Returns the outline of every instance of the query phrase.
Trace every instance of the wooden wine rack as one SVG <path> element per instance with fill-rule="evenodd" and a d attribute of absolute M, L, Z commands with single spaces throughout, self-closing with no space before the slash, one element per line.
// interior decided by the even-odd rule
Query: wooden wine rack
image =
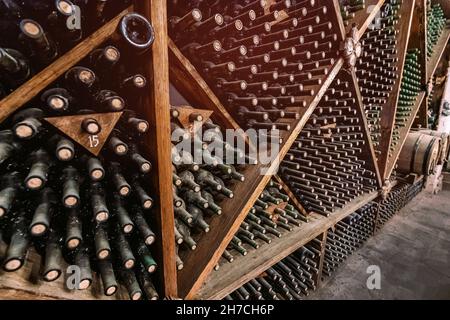
<path fill-rule="evenodd" d="M 171 169 L 170 136 L 169 87 L 168 46 L 166 5 L 165 1 L 151 0 L 147 1 L 138 1 L 105 24 L 79 44 L 2 100 L 0 102 L 0 122 L 4 121 L 7 117 L 32 99 L 53 82 L 113 35 L 116 31 L 121 18 L 128 13 L 135 11 L 140 13 L 151 21 L 155 31 L 155 38 L 151 52 L 145 54 L 142 58 L 145 70 L 145 75 L 149 81 L 149 90 L 144 104 L 136 108 L 150 124 L 148 139 L 144 142 L 145 148 L 142 153 L 152 162 L 153 167 L 151 176 L 152 193 L 158 196 L 153 211 L 157 224 L 155 232 L 157 237 L 154 253 L 159 265 L 157 284 L 163 296 L 172 297 L 177 297 L 175 254 L 174 233 L 173 203 L 172 198 L 172 173 Z M 36 279 L 40 266 L 40 260 L 38 254 L 30 253 L 25 264 L 20 272 L 12 273 L 0 273 L 0 299 L 107 299 L 105 295 L 99 294 L 95 284 L 92 289 L 86 292 L 76 291 L 67 291 L 63 282 L 47 283 Z M 120 292 L 112 298 L 120 299 L 127 298 L 124 294 Z"/>
<path fill-rule="evenodd" d="M 233 192 L 239 196 L 223 204 L 223 215 L 213 218 L 209 223 L 212 231 L 202 237 L 195 252 L 186 256 L 184 269 L 177 273 L 176 264 L 172 186 L 169 98 L 169 87 L 170 83 L 195 107 L 213 111 L 212 119 L 226 129 L 240 129 L 238 123 L 223 105 L 190 61 L 181 52 L 168 35 L 167 4 L 165 0 L 136 0 L 135 5 L 122 12 L 74 48 L 0 102 L 0 122 L 31 99 L 113 34 L 121 17 L 131 11 L 136 10 L 151 20 L 156 36 L 151 52 L 144 56 L 150 87 L 145 104 L 136 107 L 150 124 L 150 134 L 145 143 L 146 147 L 145 154 L 154 166 L 151 183 L 153 194 L 158 195 L 154 212 L 158 224 L 156 249 L 156 257 L 159 264 L 159 287 L 164 297 L 193 299 L 221 299 L 247 281 L 253 278 L 314 238 L 319 236 L 325 244 L 327 230 L 362 206 L 378 198 L 382 191 L 370 193 L 356 199 L 328 218 L 310 213 L 311 222 L 302 225 L 283 237 L 244 257 L 240 257 L 232 264 L 223 266 L 219 272 L 212 272 L 222 254 L 248 212 L 272 177 L 260 174 L 263 165 L 248 166 L 244 172 L 245 182 L 237 185 Z M 376 174 L 380 191 L 384 181 L 389 179 L 407 135 L 420 108 L 425 92 L 420 94 L 408 125 L 401 132 L 401 141 L 390 160 L 387 155 L 391 141 L 401 81 L 401 76 L 397 82 L 382 115 L 382 155 L 377 163 L 364 112 L 360 92 L 354 69 L 345 70 L 344 58 L 339 58 L 335 62 L 322 84 L 314 89 L 315 93 L 305 108 L 296 108 L 302 117 L 294 121 L 290 131 L 285 133 L 279 155 L 280 160 L 284 158 L 335 77 L 341 72 L 346 72 L 353 85 L 363 125 L 364 139 L 371 150 L 364 160 L 368 161 Z M 94 294 L 78 293 L 69 295 L 59 286 L 44 283 L 30 284 L 21 280 L 40 261 L 35 255 L 31 255 L 24 272 L 0 275 L 0 298 L 41 298 L 84 299 L 105 298 Z M 400 58 L 398 74 L 402 74 L 405 57 L 409 45 L 422 45 L 426 23 L 418 24 L 412 22 L 425 20 L 426 8 L 424 0 L 403 1 L 401 13 L 398 47 Z M 366 0 L 366 5 L 371 7 L 372 11 L 360 10 L 346 28 L 340 14 L 339 1 L 333 0 L 334 12 L 329 14 L 331 20 L 336 19 L 335 29 L 342 43 L 354 24 L 358 29 L 359 40 L 378 14 L 386 0 Z M 450 36 L 450 29 L 446 29 L 435 49 L 434 57 L 427 63 L 423 63 L 424 85 L 432 75 L 441 57 Z M 305 210 L 285 183 L 284 188 L 300 211 Z M 275 169 L 278 164 L 273 162 L 268 169 Z M 413 34 L 419 39 L 410 40 Z"/>

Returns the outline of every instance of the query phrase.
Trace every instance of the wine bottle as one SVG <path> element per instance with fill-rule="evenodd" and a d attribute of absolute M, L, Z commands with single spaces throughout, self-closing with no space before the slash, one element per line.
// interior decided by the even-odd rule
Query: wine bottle
<path fill-rule="evenodd" d="M 135 274 L 133 271 L 125 269 L 120 271 L 120 278 L 124 284 L 127 289 L 129 296 L 131 300 L 139 300 L 141 299 L 143 294 L 138 282 Z"/>
<path fill-rule="evenodd" d="M 15 114 L 12 120 L 14 124 L 13 130 L 16 137 L 20 139 L 28 140 L 32 139 L 38 135 L 43 129 L 42 121 L 43 117 L 43 110 L 36 108 L 28 108 Z"/>
<path fill-rule="evenodd" d="M 106 259 L 105 259 L 97 261 L 98 268 L 100 271 L 101 278 L 103 286 L 103 291 L 106 296 L 111 296 L 115 294 L 117 292 L 118 288 L 118 284 L 115 275 L 114 271 L 113 266 L 110 260 Z"/>
<path fill-rule="evenodd" d="M 123 233 L 121 232 L 120 228 L 117 228 L 117 232 L 115 234 L 114 240 L 116 253 L 120 261 L 120 265 L 124 268 L 127 269 L 131 269 L 135 266 L 136 262 L 136 258 L 135 257 L 128 241 L 125 237 Z"/>
<path fill-rule="evenodd" d="M 33 190 L 39 190 L 43 188 L 48 181 L 48 177 L 50 166 L 51 166 L 49 154 L 43 149 L 39 149 L 30 155 L 31 167 L 29 172 L 25 179 L 25 184 L 28 189 Z"/>
<path fill-rule="evenodd" d="M 25 262 L 26 257 L 28 252 L 30 242 L 29 237 L 27 230 L 27 224 L 24 212 L 19 212 L 18 216 L 14 217 L 15 224 L 10 227 L 12 236 L 6 254 L 5 258 L 3 262 L 3 266 L 4 270 L 8 272 L 12 272 L 17 270 L 21 268 Z"/>
<path fill-rule="evenodd" d="M 74 258 L 74 263 L 79 267 L 80 271 L 80 281 L 78 285 L 78 290 L 84 290 L 88 289 L 91 285 L 93 280 L 93 278 L 90 261 L 89 256 L 88 249 L 84 247 L 80 247 L 76 252 Z"/>
<path fill-rule="evenodd" d="M 114 194 L 113 199 L 113 205 L 115 216 L 117 220 L 118 225 L 124 234 L 130 234 L 133 232 L 135 225 L 126 209 L 125 208 L 123 202 L 122 197 L 117 194 Z"/>
<path fill-rule="evenodd" d="M 21 145 L 17 142 L 14 140 L 14 136 L 12 131 L 10 130 L 3 130 L 5 131 L 0 131 L 0 165 L 15 155 L 18 154 L 21 149 Z"/>
<path fill-rule="evenodd" d="M 21 52 L 13 49 L 5 48 L 0 48 L 0 68 L 1 74 L 0 76 L 1 82 L 8 86 L 10 89 L 14 89 L 23 84 L 32 74 L 30 66 L 28 61 Z"/>
<path fill-rule="evenodd" d="M 67 208 L 73 208 L 78 206 L 80 201 L 80 197 L 79 190 L 80 187 L 79 182 L 80 178 L 77 170 L 73 166 L 69 166 L 63 169 L 62 176 L 62 187 L 63 185 L 62 194 L 62 199 L 63 205 Z"/>
<path fill-rule="evenodd" d="M 156 271 L 157 265 L 145 243 L 144 243 L 139 239 L 135 239 L 135 248 L 136 254 L 148 273 L 153 273 Z"/>
<path fill-rule="evenodd" d="M 10 213 L 11 210 L 18 196 L 20 188 L 20 176 L 19 172 L 11 172 L 2 176 L 0 187 L 1 185 L 0 196 L 0 218 Z"/>
<path fill-rule="evenodd" d="M 61 275 L 63 271 L 63 256 L 61 248 L 62 247 L 61 238 L 57 231 L 50 228 L 46 243 L 45 252 L 44 264 L 43 275 L 44 280 L 50 282 L 57 280 Z"/>
<path fill-rule="evenodd" d="M 50 227 L 51 220 L 54 213 L 55 207 L 57 203 L 57 200 L 53 190 L 50 188 L 46 188 L 42 190 L 39 198 L 38 205 L 35 210 L 33 216 L 29 229 L 30 229 L 30 234 L 34 236 L 42 236 Z"/>
<path fill-rule="evenodd" d="M 58 55 L 58 49 L 55 43 L 44 30 L 41 25 L 37 22 L 33 20 L 29 19 L 22 19 L 19 25 L 21 32 L 19 36 L 19 42 L 21 42 L 23 47 L 27 48 L 27 55 L 33 63 L 37 63 L 41 67 L 45 67 L 53 61 Z"/>
<path fill-rule="evenodd" d="M 122 173 L 120 168 L 120 164 L 116 162 L 111 162 L 108 169 L 109 170 L 109 174 L 110 180 L 111 180 L 115 190 L 120 196 L 125 197 L 129 195 L 131 191 L 131 187 Z"/>
<path fill-rule="evenodd" d="M 133 216 L 133 220 L 139 232 L 140 236 L 143 240 L 147 246 L 148 246 L 152 245 L 155 241 L 156 240 L 156 236 L 154 232 L 152 231 L 144 217 L 144 215 L 142 211 L 139 207 L 135 206 L 132 210 L 134 214 Z"/>
<path fill-rule="evenodd" d="M 77 249 L 83 240 L 82 223 L 82 218 L 78 209 L 74 208 L 70 209 L 67 209 L 66 233 L 65 238 L 65 245 L 69 250 L 73 250 Z"/>
<path fill-rule="evenodd" d="M 109 210 L 106 204 L 105 191 L 101 183 L 92 183 L 89 191 L 92 214 L 95 220 L 99 223 L 106 222 L 109 218 L 110 215 Z"/>

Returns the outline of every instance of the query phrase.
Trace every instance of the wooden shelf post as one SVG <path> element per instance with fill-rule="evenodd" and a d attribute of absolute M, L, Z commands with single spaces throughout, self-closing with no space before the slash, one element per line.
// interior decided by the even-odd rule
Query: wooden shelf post
<path fill-rule="evenodd" d="M 155 165 L 152 176 L 155 193 L 159 195 L 159 200 L 154 208 L 157 225 L 158 237 L 158 257 L 162 264 L 160 270 L 160 281 L 166 297 L 178 297 L 174 225 L 173 202 L 172 194 L 171 143 L 169 96 L 169 69 L 167 23 L 167 5 L 165 0 L 135 1 L 135 4 L 136 10 L 150 19 L 155 30 L 155 39 L 152 50 L 148 54 L 146 69 L 148 78 L 153 85 L 152 89 L 143 106 L 137 106 L 150 122 L 150 131 L 149 140 L 145 142 L 152 161 Z"/>

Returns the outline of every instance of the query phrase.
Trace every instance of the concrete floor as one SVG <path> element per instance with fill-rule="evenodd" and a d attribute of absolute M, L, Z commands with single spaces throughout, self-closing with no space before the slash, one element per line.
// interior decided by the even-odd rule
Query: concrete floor
<path fill-rule="evenodd" d="M 450 191 L 446 190 L 435 196 L 426 193 L 422 193 L 385 225 L 381 231 L 345 262 L 319 291 L 310 296 L 310 299 L 440 299 L 450 300 Z M 367 268 L 372 265 L 378 265 L 381 270 L 381 290 L 369 290 L 366 284 L 368 277 Z"/>

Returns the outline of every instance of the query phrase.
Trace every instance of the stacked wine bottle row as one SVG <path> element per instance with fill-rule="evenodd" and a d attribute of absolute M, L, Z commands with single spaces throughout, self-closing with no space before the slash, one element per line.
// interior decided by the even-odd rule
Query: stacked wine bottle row
<path fill-rule="evenodd" d="M 153 222 L 152 213 L 153 200 L 149 193 L 149 176 L 152 170 L 152 165 L 141 151 L 150 124 L 130 109 L 139 103 L 146 86 L 146 79 L 125 59 L 134 57 L 142 47 L 137 44 L 134 50 L 120 41 L 108 43 L 92 52 L 81 64 L 68 70 L 65 75 L 28 105 L 1 124 L 0 139 L 0 167 L 2 174 L 0 190 L 0 228 L 8 247 L 2 264 L 5 271 L 16 271 L 22 267 L 32 246 L 44 258 L 42 277 L 44 281 L 55 281 L 62 275 L 67 264 L 78 266 L 81 277 L 76 287 L 81 290 L 90 288 L 94 277 L 92 272 L 98 272 L 102 281 L 104 294 L 109 296 L 116 294 L 120 283 L 127 288 L 131 299 L 149 298 L 154 299 L 159 297 L 152 283 L 151 276 L 158 268 L 151 252 L 156 236 L 152 229 Z M 73 131 L 91 137 L 93 144 L 106 142 L 98 157 L 89 152 L 76 135 L 64 135 L 45 121 L 44 117 L 60 116 L 60 120 L 68 115 L 80 115 L 84 120 L 80 123 L 68 119 L 63 130 L 73 127 Z M 152 30 L 133 23 L 126 30 L 139 39 L 149 39 Z M 123 112 L 117 124 L 108 138 L 108 124 L 101 121 L 102 117 L 114 114 L 121 115 L 117 112 Z M 132 14 L 123 18 L 141 19 Z M 105 141 L 101 141 L 103 131 L 107 131 Z M 151 26 L 146 19 L 143 24 Z"/>
<path fill-rule="evenodd" d="M 434 53 L 434 48 L 438 41 L 443 31 L 447 24 L 447 21 L 443 10 L 440 4 L 434 4 L 432 5 L 430 0 L 428 0 L 427 3 L 428 8 L 427 13 L 427 57 L 429 61 Z"/>
<path fill-rule="evenodd" d="M 225 297 L 225 300 L 299 300 L 316 290 L 319 271 L 319 266 L 322 247 L 322 242 L 318 239 L 314 239 L 309 243 L 267 270 L 257 278 L 250 281 L 229 295 Z"/>
<path fill-rule="evenodd" d="M 366 6 L 365 0 L 340 0 L 341 14 L 343 19 L 346 26 L 350 24 L 349 23 L 355 16 L 358 11 L 363 10 L 367 7 Z"/>
<path fill-rule="evenodd" d="M 50 63 L 70 49 L 105 22 L 130 4 L 129 0 L 114 1 L 58 0 L 54 1 L 36 0 L 0 0 L 0 31 L 2 35 L 0 42 L 0 98 L 6 95 L 29 79 L 32 75 L 47 67 Z"/>
<path fill-rule="evenodd" d="M 171 111 L 172 117 L 171 126 L 172 130 L 173 190 L 176 242 L 181 252 L 177 258 L 177 267 L 179 271 L 184 267 L 182 257 L 195 249 L 202 233 L 211 232 L 207 221 L 214 216 L 220 216 L 222 212 L 221 204 L 234 198 L 233 190 L 236 184 L 242 182 L 246 179 L 239 171 L 245 167 L 244 163 L 255 162 L 241 150 L 222 140 L 221 134 L 223 130 L 210 119 L 206 120 L 194 110 L 190 117 L 190 121 L 200 123 L 204 122 L 202 128 L 206 135 L 200 136 L 183 128 L 179 119 L 179 111 L 175 106 Z M 178 147 L 187 141 L 193 149 L 189 151 Z M 224 157 L 220 157 L 216 150 L 211 149 L 211 145 L 218 145 Z M 226 164 L 226 159 L 231 159 L 230 163 L 235 163 L 238 165 Z M 199 151 L 201 156 L 197 161 L 195 157 Z"/>
<path fill-rule="evenodd" d="M 306 107 L 310 98 L 314 96 L 337 57 L 339 46 L 337 27 L 330 22 L 329 14 L 335 14 L 330 2 L 302 1 L 294 3 L 287 1 L 248 0 L 244 1 L 208 1 L 202 0 L 182 4 L 177 1 L 169 1 L 170 34 L 177 45 L 196 67 L 223 104 L 236 119 L 243 128 L 291 130 L 291 121 L 299 117 L 298 107 Z M 277 122 L 285 117 L 287 121 Z"/>
<path fill-rule="evenodd" d="M 373 191 L 377 188 L 376 176 L 369 168 L 362 155 L 368 150 L 364 140 L 364 130 L 354 95 L 350 89 L 350 83 L 337 78 L 327 91 L 322 101 L 315 111 L 292 147 L 288 153 L 289 160 L 281 161 L 281 175 L 309 212 L 313 211 L 322 215 L 328 216 L 362 194 Z"/>
<path fill-rule="evenodd" d="M 377 224 L 378 228 L 381 228 L 388 221 L 399 211 L 405 206 L 406 202 L 406 192 L 409 186 L 405 185 L 400 185 L 395 187 L 382 202 L 380 202 L 379 214 L 379 218 Z"/>
<path fill-rule="evenodd" d="M 373 144 L 377 155 L 381 153 L 379 149 L 381 137 L 381 115 L 396 82 L 399 78 L 398 73 L 398 60 L 397 37 L 399 33 L 398 25 L 400 5 L 391 0 L 386 2 L 380 12 L 381 16 L 378 22 L 380 26 L 368 30 L 362 37 L 363 54 L 358 61 L 356 67 L 356 72 L 366 115 Z"/>
<path fill-rule="evenodd" d="M 322 274 L 323 279 L 332 275 L 332 274 L 350 255 L 364 244 L 374 234 L 378 207 L 375 202 L 371 202 L 336 224 L 333 229 L 328 229 Z"/>
<path fill-rule="evenodd" d="M 283 187 L 272 179 L 269 184 L 251 209 L 247 216 L 225 251 L 219 264 L 232 263 L 236 256 L 246 256 L 249 251 L 258 249 L 264 243 L 270 244 L 275 238 L 280 238 L 285 234 L 293 231 L 294 228 L 299 227 L 304 223 L 308 223 L 308 218 L 300 213 L 290 202 L 289 196 L 283 192 Z"/>
<path fill-rule="evenodd" d="M 386 199 L 378 202 L 373 201 L 365 205 L 339 222 L 332 228 L 328 230 L 326 242 L 322 242 L 318 237 L 259 276 L 224 298 L 227 300 L 299 300 L 318 288 L 319 274 L 323 275 L 320 281 L 324 281 L 333 274 L 342 263 L 368 240 L 375 232 L 379 228 L 396 213 L 419 194 L 423 187 L 423 181 L 412 185 L 405 184 L 397 186 L 389 193 Z M 319 268 L 322 252 L 324 251 L 322 271 Z"/>
<path fill-rule="evenodd" d="M 422 69 L 419 59 L 420 49 L 410 49 L 406 56 L 401 85 L 397 107 L 393 131 L 391 144 L 389 152 L 389 156 L 392 157 L 394 152 L 397 148 L 401 139 L 401 130 L 406 127 L 412 116 L 417 98 L 422 89 L 421 76 Z"/>

